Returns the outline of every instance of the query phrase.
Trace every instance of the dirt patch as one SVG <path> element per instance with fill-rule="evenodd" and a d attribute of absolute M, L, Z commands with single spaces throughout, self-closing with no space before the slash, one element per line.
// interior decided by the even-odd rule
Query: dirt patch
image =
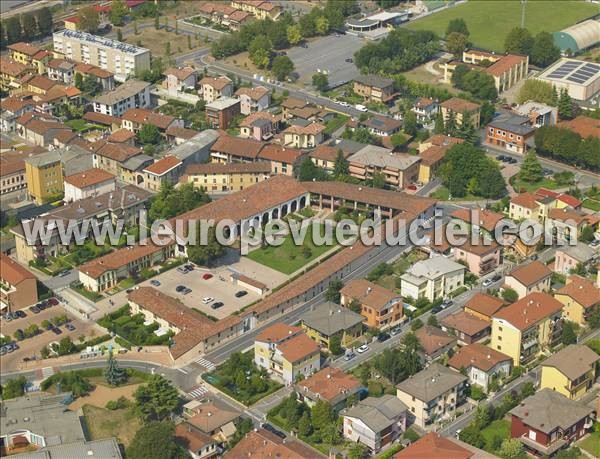
<path fill-rule="evenodd" d="M 190 51 L 188 44 L 188 36 L 182 33 L 178 34 L 174 32 L 168 32 L 163 29 L 156 30 L 152 27 L 142 30 L 138 35 L 130 35 L 126 37 L 126 42 L 137 45 L 141 42 L 141 46 L 150 50 L 153 56 L 165 57 L 165 43 L 170 43 L 171 56 Z M 197 50 L 205 47 L 204 41 L 191 37 L 191 43 L 192 49 Z M 174 21 L 171 21 L 170 27 L 174 25 Z"/>
<path fill-rule="evenodd" d="M 249 52 L 243 52 L 238 54 L 228 57 L 223 60 L 226 64 L 233 65 L 237 67 L 251 72 L 257 74 L 261 74 L 269 77 L 272 75 L 268 69 L 260 69 L 253 64 L 249 57 Z"/>
<path fill-rule="evenodd" d="M 131 384 L 114 388 L 105 386 L 98 383 L 98 381 L 94 381 L 94 377 L 89 380 L 97 387 L 88 395 L 77 399 L 68 407 L 72 410 L 76 410 L 85 405 L 103 408 L 105 407 L 107 402 L 111 400 L 116 400 L 122 396 L 127 398 L 133 401 L 133 394 L 140 384 Z"/>
<path fill-rule="evenodd" d="M 142 424 L 133 411 L 129 408 L 114 410 L 109 410 L 89 405 L 85 405 L 82 407 L 86 422 L 92 440 L 104 439 L 111 437 L 116 437 L 118 442 L 128 447 L 132 440 L 135 434 Z"/>

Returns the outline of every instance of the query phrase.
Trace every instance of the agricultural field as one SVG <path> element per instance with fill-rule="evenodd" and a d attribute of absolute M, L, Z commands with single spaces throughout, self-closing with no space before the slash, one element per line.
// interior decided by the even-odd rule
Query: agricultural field
<path fill-rule="evenodd" d="M 500 52 L 504 51 L 504 40 L 509 31 L 515 26 L 521 24 L 521 2 L 515 1 L 489 1 L 478 0 L 459 5 L 410 23 L 407 28 L 415 30 L 421 29 L 435 31 L 438 35 L 443 36 L 449 21 L 456 18 L 461 18 L 465 20 L 470 32 L 470 39 L 475 46 Z M 526 28 L 534 35 L 542 31 L 553 32 L 561 30 L 582 20 L 600 13 L 600 8 L 598 4 L 576 1 L 527 1 L 525 10 Z"/>

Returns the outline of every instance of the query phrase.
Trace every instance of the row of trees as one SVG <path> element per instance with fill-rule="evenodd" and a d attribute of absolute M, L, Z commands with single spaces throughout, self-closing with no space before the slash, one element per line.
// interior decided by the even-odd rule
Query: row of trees
<path fill-rule="evenodd" d="M 462 64 L 457 66 L 452 75 L 452 85 L 458 89 L 469 92 L 475 97 L 482 100 L 488 100 L 492 101 L 497 99 L 498 95 L 493 76 L 480 70 L 472 69 L 466 65 Z"/>
<path fill-rule="evenodd" d="M 383 39 L 376 43 L 369 43 L 355 53 L 354 60 L 357 67 L 364 73 L 396 74 L 416 67 L 431 59 L 439 49 L 438 38 L 432 31 L 412 31 L 402 28 L 397 28 L 391 32 Z"/>
<path fill-rule="evenodd" d="M 515 53 L 529 56 L 531 63 L 541 67 L 545 67 L 560 58 L 560 49 L 554 43 L 552 35 L 547 32 L 540 32 L 534 38 L 527 29 L 519 27 L 514 27 L 509 33 L 505 40 L 505 51 L 509 53 Z"/>
<path fill-rule="evenodd" d="M 517 102 L 522 103 L 530 100 L 546 104 L 558 108 L 559 116 L 562 119 L 571 119 L 578 115 L 577 106 L 569 95 L 567 90 L 563 88 L 559 93 L 555 86 L 547 82 L 538 80 L 526 80 L 521 88 L 517 97 Z"/>
<path fill-rule="evenodd" d="M 422 365 L 420 356 L 421 346 L 417 337 L 413 332 L 408 332 L 402 339 L 402 350 L 393 349 L 386 349 L 374 359 L 374 367 L 394 385 L 395 385 L 420 371 L 422 369 Z"/>
<path fill-rule="evenodd" d="M 21 41 L 30 41 L 35 37 L 49 35 L 52 31 L 52 26 L 53 22 L 51 9 L 47 7 L 43 7 L 33 12 L 24 13 L 18 16 L 14 15 L 5 20 L 0 23 L 0 42 L 2 49 L 11 44 Z"/>
<path fill-rule="evenodd" d="M 592 136 L 584 139 L 578 133 L 574 132 L 569 129 L 556 126 L 543 126 L 535 132 L 535 142 L 538 154 L 543 156 L 552 158 L 571 165 L 582 167 L 595 172 L 600 171 L 600 138 Z"/>
<path fill-rule="evenodd" d="M 154 221 L 158 219 L 168 219 L 185 212 L 210 202 L 210 197 L 200 188 L 194 187 L 194 184 L 185 184 L 175 189 L 172 185 L 165 184 L 161 188 L 158 194 L 153 198 L 149 209 L 148 216 L 150 221 Z"/>

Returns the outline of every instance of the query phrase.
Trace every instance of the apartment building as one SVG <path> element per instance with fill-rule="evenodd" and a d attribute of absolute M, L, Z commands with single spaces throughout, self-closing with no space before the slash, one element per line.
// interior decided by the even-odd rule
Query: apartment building
<path fill-rule="evenodd" d="M 184 128 L 184 121 L 173 116 L 161 114 L 147 109 L 139 108 L 130 108 L 122 114 L 122 127 L 138 135 L 140 129 L 145 125 L 152 125 L 156 127 L 163 136 L 166 136 L 167 129 L 174 127 Z"/>
<path fill-rule="evenodd" d="M 384 174 L 387 184 L 396 189 L 402 189 L 407 187 L 412 183 L 416 181 L 418 177 L 420 158 L 415 155 L 411 155 L 403 153 L 393 153 L 389 149 L 373 145 L 368 145 L 348 157 L 350 175 L 361 180 L 368 180 L 372 179 L 374 174 Z"/>
<path fill-rule="evenodd" d="M 565 193 L 559 193 L 543 188 L 541 188 L 533 192 L 526 192 L 518 195 L 512 198 L 509 207 L 509 217 L 514 220 L 531 219 L 543 222 L 548 218 L 551 209 L 557 209 L 561 210 L 567 208 L 578 209 L 581 205 L 581 201 Z M 555 217 L 560 216 L 555 213 Z"/>
<path fill-rule="evenodd" d="M 361 337 L 363 333 L 362 316 L 348 309 L 331 302 L 327 302 L 319 307 L 305 313 L 300 318 L 300 323 L 302 328 L 308 336 L 317 342 L 319 346 L 329 350 L 333 338 L 337 338 L 343 347 L 347 346 Z"/>
<path fill-rule="evenodd" d="M 336 412 L 345 407 L 347 399 L 352 396 L 356 398 L 360 398 L 360 393 L 366 391 L 360 381 L 351 374 L 348 374 L 338 368 L 329 367 L 321 370 L 295 384 L 296 393 L 300 402 L 305 402 L 309 407 L 313 407 L 319 400 L 329 403 Z"/>
<path fill-rule="evenodd" d="M 548 388 L 562 394 L 570 399 L 578 399 L 588 392 L 594 384 L 599 374 L 600 368 L 600 356 L 586 345 L 574 344 L 570 344 L 542 362 L 541 366 L 542 370 L 540 382 L 540 389 Z"/>
<path fill-rule="evenodd" d="M 275 20 L 278 18 L 282 11 L 282 7 L 268 0 L 231 0 L 231 7 L 250 13 L 258 19 L 262 19 L 263 20 L 268 18 Z"/>
<path fill-rule="evenodd" d="M 441 103 L 440 108 L 445 122 L 447 122 L 449 118 L 454 118 L 456 125 L 461 127 L 463 120 L 463 115 L 468 116 L 475 129 L 479 128 L 480 124 L 480 105 L 468 101 L 457 97 L 452 97 L 452 98 Z"/>
<path fill-rule="evenodd" d="M 286 384 L 293 384 L 299 375 L 307 377 L 313 373 L 320 370 L 320 356 L 318 344 L 308 337 L 300 327 L 290 326 L 283 323 L 275 323 L 261 332 L 255 339 L 254 347 L 255 363 L 259 368 L 264 368 L 273 376 L 281 380 Z"/>
<path fill-rule="evenodd" d="M 12 150 L 4 151 L 0 157 L 0 195 L 2 195 L 27 188 L 26 176 L 25 159 L 31 156 L 45 152 L 46 150 L 40 147 L 30 147 L 23 150 Z"/>
<path fill-rule="evenodd" d="M 466 263 L 469 271 L 478 276 L 482 276 L 495 270 L 502 263 L 502 248 L 497 242 L 490 240 L 488 246 L 482 237 L 478 242 L 474 243 L 469 238 L 465 244 L 453 248 L 454 260 Z"/>
<path fill-rule="evenodd" d="M 0 253 L 0 312 L 4 313 L 8 311 L 14 311 L 25 308 L 34 304 L 38 301 L 37 288 L 37 281 L 35 275 L 3 253 Z"/>
<path fill-rule="evenodd" d="M 234 95 L 240 99 L 240 108 L 241 114 L 248 115 L 255 112 L 260 112 L 265 110 L 271 105 L 271 91 L 267 88 L 263 86 L 250 87 L 252 88 L 245 87 L 239 88 Z"/>
<path fill-rule="evenodd" d="M 475 343 L 459 348 L 457 352 L 452 356 L 448 362 L 448 366 L 458 371 L 465 371 L 469 378 L 470 384 L 474 384 L 482 387 L 487 393 L 490 382 L 497 378 L 503 378 L 510 375 L 512 368 L 512 358 L 481 343 Z"/>
<path fill-rule="evenodd" d="M 309 153 L 309 156 L 314 164 L 329 173 L 333 173 L 335 165 L 335 161 L 340 151 L 345 160 L 352 154 L 350 151 L 346 151 L 331 145 L 321 144 Z"/>
<path fill-rule="evenodd" d="M 551 282 L 552 271 L 545 265 L 539 261 L 536 260 L 527 264 L 519 266 L 508 273 L 505 278 L 505 285 L 511 288 L 517 292 L 520 299 L 533 292 L 542 292 L 549 291 Z"/>
<path fill-rule="evenodd" d="M 496 457 L 484 451 L 467 444 L 456 438 L 446 437 L 434 432 L 425 435 L 416 441 L 405 447 L 401 451 L 394 455 L 394 459 L 436 458 L 469 459 L 493 459 Z"/>
<path fill-rule="evenodd" d="M 534 126 L 517 122 L 513 122 L 500 120 L 494 120 L 487 125 L 486 132 L 486 143 L 513 153 L 524 154 L 529 148 L 536 130 Z"/>
<path fill-rule="evenodd" d="M 259 154 L 258 159 L 262 161 L 268 161 L 271 166 L 271 170 L 272 174 L 282 174 L 290 176 L 294 176 L 297 167 L 303 157 L 303 152 L 298 149 L 286 147 L 273 143 L 269 143 L 262 148 Z"/>
<path fill-rule="evenodd" d="M 458 344 L 465 345 L 480 342 L 488 338 L 491 332 L 491 327 L 489 322 L 477 316 L 470 314 L 462 309 L 443 318 L 440 322 L 441 327 L 443 331 L 450 333 L 457 338 Z"/>
<path fill-rule="evenodd" d="M 354 130 L 358 128 L 367 129 L 371 134 L 382 137 L 388 137 L 400 131 L 403 124 L 402 121 L 387 116 L 375 115 L 365 120 L 351 120 L 346 123 L 346 126 L 352 130 Z"/>
<path fill-rule="evenodd" d="M 292 147 L 308 149 L 309 148 L 315 148 L 316 146 L 324 141 L 324 132 L 326 128 L 323 124 L 316 122 L 308 122 L 302 123 L 298 122 L 297 124 L 293 124 L 283 131 L 284 137 L 284 144 Z"/>
<path fill-rule="evenodd" d="M 356 301 L 360 306 L 360 313 L 363 317 L 363 323 L 369 327 L 385 328 L 404 320 L 402 297 L 393 291 L 387 289 L 365 279 L 354 279 L 347 283 L 340 291 L 341 296 L 340 304 L 348 308 Z"/>
<path fill-rule="evenodd" d="M 94 113 L 95 112 L 116 117 L 120 117 L 128 110 L 132 108 L 149 108 L 151 103 L 149 89 L 152 84 L 140 80 L 130 79 L 115 89 L 111 91 L 98 96 L 92 100 Z"/>
<path fill-rule="evenodd" d="M 162 74 L 166 77 L 162 85 L 167 90 L 170 95 L 175 95 L 186 90 L 191 90 L 195 89 L 198 79 L 197 71 L 191 67 L 172 67 L 165 70 Z"/>
<path fill-rule="evenodd" d="M 196 187 L 203 188 L 208 194 L 223 192 L 230 192 L 239 191 L 252 185 L 266 180 L 271 176 L 271 165 L 267 162 L 260 161 L 248 163 L 231 163 L 227 164 L 219 163 L 193 164 L 188 166 L 182 179 L 183 183 L 191 183 Z"/>
<path fill-rule="evenodd" d="M 569 275 L 579 264 L 584 265 L 591 263 L 598 255 L 597 250 L 582 242 L 577 242 L 575 246 L 569 245 L 561 246 L 556 248 L 553 271 L 565 275 Z"/>
<path fill-rule="evenodd" d="M 144 48 L 83 32 L 64 29 L 53 33 L 53 45 L 55 53 L 61 54 L 71 60 L 97 66 L 114 74 L 117 81 L 123 81 L 141 71 L 150 69 L 150 51 Z"/>
<path fill-rule="evenodd" d="M 433 258 L 417 262 L 407 270 L 407 272 L 401 276 L 401 295 L 405 297 L 410 297 L 415 299 L 426 298 L 431 302 L 438 298 L 445 298 L 452 292 L 464 284 L 464 280 L 465 266 L 443 257 L 438 256 Z"/>
<path fill-rule="evenodd" d="M 228 128 L 233 119 L 240 114 L 240 99 L 230 98 L 222 98 L 206 104 L 205 108 L 206 120 L 212 127 L 224 130 Z"/>
<path fill-rule="evenodd" d="M 591 280 L 575 275 L 567 277 L 565 285 L 554 293 L 554 297 L 563 304 L 563 316 L 565 319 L 576 323 L 583 327 L 588 326 L 588 319 L 594 307 L 597 307 L 600 303 L 600 289 Z"/>
<path fill-rule="evenodd" d="M 423 124 L 427 124 L 434 120 L 437 115 L 439 111 L 439 105 L 438 101 L 433 99 L 429 98 L 422 97 L 415 102 L 411 109 L 411 110 L 415 115 L 418 122 Z"/>
<path fill-rule="evenodd" d="M 213 77 L 206 76 L 200 80 L 200 87 L 199 94 L 206 103 L 211 103 L 220 98 L 232 98 L 234 86 L 232 80 L 225 76 Z"/>
<path fill-rule="evenodd" d="M 145 188 L 155 192 L 159 192 L 163 185 L 173 185 L 177 183 L 182 174 L 183 162 L 176 157 L 171 155 L 167 155 L 142 170 L 145 175 L 145 179 L 143 185 Z"/>
<path fill-rule="evenodd" d="M 0 90 L 7 92 L 13 90 L 19 89 L 21 86 L 20 80 L 26 75 L 35 72 L 35 68 L 30 65 L 8 59 L 1 57 L 0 60 Z"/>
<path fill-rule="evenodd" d="M 367 75 L 360 75 L 354 79 L 353 86 L 353 91 L 357 94 L 361 96 L 367 101 L 383 103 L 387 103 L 393 100 L 394 96 L 394 84 L 393 80 L 376 75 L 369 74 Z"/>
<path fill-rule="evenodd" d="M 414 333 L 421 347 L 421 351 L 425 362 L 429 363 L 435 360 L 445 354 L 449 355 L 456 346 L 457 340 L 455 336 L 453 336 L 437 327 L 426 325 L 420 328 Z"/>
<path fill-rule="evenodd" d="M 466 401 L 465 393 L 467 377 L 460 373 L 436 363 L 432 363 L 429 367 L 410 377 L 397 385 L 397 398 L 408 407 L 408 416 L 418 427 L 430 431 L 435 423 L 449 419 L 454 415 L 456 408 Z"/>
<path fill-rule="evenodd" d="M 101 169 L 91 168 L 76 174 L 69 175 L 64 178 L 64 202 L 70 202 L 114 191 L 116 187 L 116 180 L 115 176 Z"/>
<path fill-rule="evenodd" d="M 536 357 L 545 349 L 558 343 L 562 332 L 562 310 L 563 304 L 547 293 L 534 292 L 529 294 L 516 302 L 503 308 L 494 315 L 492 322 L 492 334 L 491 347 L 511 357 L 515 366 L 526 364 Z"/>
<path fill-rule="evenodd" d="M 249 115 L 240 122 L 240 132 L 239 136 L 243 138 L 250 138 L 259 141 L 267 141 L 273 138 L 275 134 L 279 131 L 279 126 L 281 121 L 281 117 L 264 111 L 258 111 Z"/>

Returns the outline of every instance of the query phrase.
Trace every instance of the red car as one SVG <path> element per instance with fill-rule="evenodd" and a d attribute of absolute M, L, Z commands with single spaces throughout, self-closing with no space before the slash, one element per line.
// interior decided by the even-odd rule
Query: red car
<path fill-rule="evenodd" d="M 415 191 L 413 190 L 417 190 L 417 186 L 413 184 L 410 185 L 409 186 L 408 184 L 407 189 L 411 190 Z"/>
<path fill-rule="evenodd" d="M 204 274 L 203 274 L 202 278 L 205 280 L 211 279 L 214 276 L 210 273 L 206 273 Z"/>

